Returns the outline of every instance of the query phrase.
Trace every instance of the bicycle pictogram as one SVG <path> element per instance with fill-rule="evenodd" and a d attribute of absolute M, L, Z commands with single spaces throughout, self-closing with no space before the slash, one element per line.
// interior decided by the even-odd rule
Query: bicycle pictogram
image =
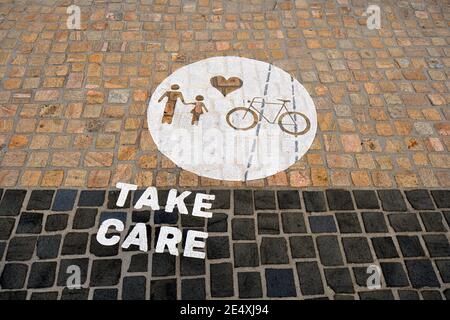
<path fill-rule="evenodd" d="M 255 127 L 258 123 L 264 119 L 271 124 L 275 124 L 277 121 L 281 130 L 286 133 L 296 136 L 304 135 L 310 130 L 311 126 L 310 119 L 303 113 L 296 111 L 290 111 L 286 106 L 291 100 L 276 99 L 281 102 L 269 102 L 261 97 L 255 97 L 251 100 L 248 100 L 249 106 L 247 107 L 237 107 L 232 109 L 227 113 L 226 118 L 227 123 L 233 128 L 237 130 L 249 130 Z M 271 120 L 265 116 L 263 112 L 256 107 L 258 105 L 262 108 L 266 106 L 280 106 L 278 112 L 273 120 Z M 282 113 L 283 110 L 286 111 Z"/>

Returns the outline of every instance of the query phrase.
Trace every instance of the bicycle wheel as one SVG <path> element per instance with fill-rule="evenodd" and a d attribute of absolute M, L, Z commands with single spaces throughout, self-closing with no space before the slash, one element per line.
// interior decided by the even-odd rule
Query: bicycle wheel
<path fill-rule="evenodd" d="M 308 132 L 311 128 L 311 124 L 309 118 L 302 113 L 293 111 L 291 112 L 286 112 L 280 115 L 278 121 L 279 127 L 280 125 L 281 130 L 289 134 L 297 136 L 302 135 Z"/>
<path fill-rule="evenodd" d="M 258 119 L 256 112 L 248 108 L 244 107 L 238 107 L 229 111 L 226 116 L 226 120 L 229 125 L 233 128 L 237 130 L 249 130 L 256 126 Z"/>

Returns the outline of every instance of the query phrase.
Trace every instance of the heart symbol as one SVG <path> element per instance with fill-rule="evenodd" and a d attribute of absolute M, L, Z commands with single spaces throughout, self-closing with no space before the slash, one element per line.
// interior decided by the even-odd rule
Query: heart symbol
<path fill-rule="evenodd" d="M 222 76 L 216 76 L 212 78 L 211 79 L 211 85 L 223 94 L 224 97 L 230 93 L 242 87 L 243 83 L 243 82 L 240 78 L 236 77 L 232 77 L 228 79 Z"/>

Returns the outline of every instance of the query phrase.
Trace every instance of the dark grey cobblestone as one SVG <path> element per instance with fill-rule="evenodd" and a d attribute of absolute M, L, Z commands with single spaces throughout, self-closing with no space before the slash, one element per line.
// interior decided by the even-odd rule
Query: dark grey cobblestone
<path fill-rule="evenodd" d="M 78 192 L 77 190 L 69 189 L 59 189 L 56 193 L 55 199 L 52 207 L 52 211 L 70 211 L 73 209 L 76 197 Z"/>
<path fill-rule="evenodd" d="M 67 214 L 51 214 L 47 216 L 45 224 L 45 230 L 49 232 L 65 230 L 67 226 L 69 217 Z"/>
<path fill-rule="evenodd" d="M 277 192 L 278 204 L 279 209 L 301 209 L 302 207 L 301 205 L 299 191 L 295 190 L 281 190 Z"/>
<path fill-rule="evenodd" d="M 372 238 L 372 243 L 376 256 L 380 259 L 388 259 L 397 258 L 398 256 L 393 240 L 391 237 L 375 237 L 377 238 Z"/>
<path fill-rule="evenodd" d="M 283 228 L 284 233 L 306 233 L 307 231 L 306 225 L 305 223 L 304 214 L 300 212 L 284 212 L 280 214 L 282 215 L 281 216 Z"/>
<path fill-rule="evenodd" d="M 325 271 L 325 276 L 328 286 L 336 293 L 354 293 L 354 286 L 351 277 L 350 272 L 348 268 L 326 268 Z"/>
<path fill-rule="evenodd" d="M 356 207 L 359 209 L 378 209 L 380 208 L 378 199 L 375 191 L 371 190 L 354 190 L 353 193 L 355 199 Z"/>
<path fill-rule="evenodd" d="M 406 196 L 409 202 L 414 209 L 419 210 L 431 210 L 435 209 L 433 202 L 429 193 L 428 190 L 420 189 L 418 190 L 413 190 L 405 191 Z"/>
<path fill-rule="evenodd" d="M 32 191 L 27 205 L 26 210 L 46 210 L 50 209 L 52 203 L 54 192 L 54 190 L 35 190 L 33 191 Z"/>
<path fill-rule="evenodd" d="M 206 294 L 205 279 L 203 278 L 195 278 L 191 279 L 182 279 L 181 284 L 181 299 L 186 300 L 205 300 L 206 298 Z"/>
<path fill-rule="evenodd" d="M 205 190 L 216 195 L 211 220 L 177 213 L 168 214 L 163 211 L 135 210 L 131 206 L 141 191 L 132 192 L 124 209 L 114 206 L 118 195 L 115 190 L 35 190 L 31 191 L 7 189 L 0 193 L 0 299 L 73 300 L 97 299 L 102 300 L 131 299 L 191 299 L 195 300 L 229 298 L 259 299 L 266 298 L 337 299 L 341 300 L 360 299 L 448 299 L 450 295 L 450 253 L 449 232 L 450 214 L 447 190 L 353 190 L 329 189 L 324 191 L 278 190 Z M 208 231 L 205 260 L 184 257 L 181 250 L 179 256 L 154 252 L 159 229 L 163 224 L 182 228 L 184 238 L 188 230 Z M 114 217 L 125 223 L 121 242 L 109 247 L 98 244 L 96 236 L 100 222 Z M 124 237 L 130 232 L 135 223 L 147 223 L 149 252 L 140 252 L 135 245 L 126 250 L 120 247 Z M 380 266 L 382 273 L 381 290 L 367 290 L 367 268 L 371 265 Z M 82 290 L 67 289 L 68 268 L 75 265 L 80 268 Z M 159 196 L 163 204 L 169 190 L 162 190 Z M 187 200 L 191 211 L 196 191 Z M 109 232 L 108 236 L 119 235 L 119 232 Z"/>
<path fill-rule="evenodd" d="M 261 283 L 261 274 L 258 272 L 238 272 L 238 276 L 239 298 L 261 298 L 263 295 Z"/>
<path fill-rule="evenodd" d="M 387 225 L 385 219 L 385 215 L 381 212 L 363 212 L 362 214 L 365 231 L 368 233 L 386 233 L 388 230 Z"/>
<path fill-rule="evenodd" d="M 29 212 L 23 212 L 20 216 L 19 222 L 16 231 L 17 234 L 37 234 L 41 233 L 42 229 L 43 214 L 41 213 Z"/>

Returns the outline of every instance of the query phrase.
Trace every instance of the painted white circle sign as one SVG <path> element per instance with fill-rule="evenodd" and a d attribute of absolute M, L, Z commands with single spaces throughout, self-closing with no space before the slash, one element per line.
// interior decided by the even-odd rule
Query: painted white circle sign
<path fill-rule="evenodd" d="M 239 57 L 213 57 L 182 67 L 169 76 L 157 87 L 150 100 L 147 113 L 149 129 L 154 141 L 161 152 L 180 167 L 201 176 L 216 179 L 234 181 L 243 181 L 264 178 L 284 170 L 300 159 L 310 147 L 314 139 L 317 127 L 317 117 L 314 104 L 310 96 L 303 86 L 289 74 L 279 68 L 265 62 Z"/>

